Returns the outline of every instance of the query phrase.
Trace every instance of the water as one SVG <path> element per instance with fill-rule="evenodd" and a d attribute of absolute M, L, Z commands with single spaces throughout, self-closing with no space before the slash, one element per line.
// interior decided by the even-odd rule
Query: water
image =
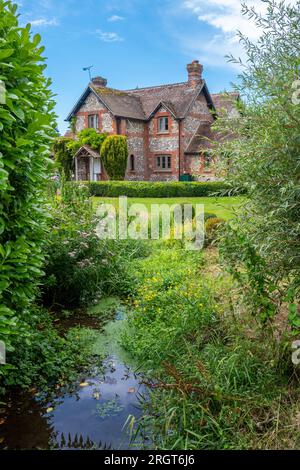
<path fill-rule="evenodd" d="M 117 317 L 120 321 L 111 322 L 104 330 L 101 347 L 110 351 L 110 355 L 97 367 L 86 376 L 81 377 L 80 383 L 73 384 L 72 391 L 59 390 L 56 396 L 49 403 L 32 392 L 11 397 L 8 403 L 0 412 L 0 449 L 111 449 L 116 450 L 136 449 L 142 447 L 142 437 L 140 436 L 132 442 L 132 437 L 128 423 L 133 416 L 136 421 L 142 416 L 141 402 L 146 394 L 146 388 L 143 384 L 143 377 L 134 371 L 134 367 L 126 364 L 126 356 L 116 341 L 118 331 L 122 326 L 122 316 L 119 311 Z"/>

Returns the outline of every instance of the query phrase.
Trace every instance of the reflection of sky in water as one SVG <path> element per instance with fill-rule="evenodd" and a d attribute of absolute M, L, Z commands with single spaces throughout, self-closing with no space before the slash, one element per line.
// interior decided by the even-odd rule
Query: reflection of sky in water
<path fill-rule="evenodd" d="M 51 402 L 45 405 L 27 396 L 19 399 L 20 401 L 12 404 L 9 414 L 4 424 L 0 428 L 0 436 L 5 436 L 0 448 L 37 448 L 46 449 L 50 440 L 53 447 L 66 448 L 85 448 L 83 444 L 89 443 L 89 448 L 93 445 L 98 448 L 124 449 L 137 448 L 139 445 L 130 445 L 130 437 L 128 431 L 122 429 L 130 414 L 137 418 L 141 417 L 141 410 L 139 406 L 138 395 L 144 393 L 145 387 L 139 383 L 139 379 L 127 366 L 117 361 L 117 357 L 113 356 L 104 361 L 105 370 L 90 377 L 85 377 L 84 381 L 90 385 L 83 387 L 78 387 L 74 392 L 59 396 Z M 112 411 L 112 416 L 107 416 L 106 411 L 102 416 L 97 411 L 97 407 L 108 409 L 112 400 L 118 404 L 117 408 Z M 46 413 L 47 407 L 53 408 L 52 412 Z"/>
<path fill-rule="evenodd" d="M 62 433 L 66 437 L 70 432 L 72 437 L 76 435 L 82 435 L 84 440 L 89 437 L 95 444 L 108 447 L 115 449 L 125 449 L 130 447 L 130 437 L 126 431 L 122 429 L 129 415 L 133 415 L 137 418 L 141 415 L 137 395 L 138 392 L 142 392 L 143 387 L 139 384 L 137 379 L 132 372 L 123 364 L 118 363 L 115 357 L 113 357 L 104 362 L 106 366 L 104 376 L 103 375 L 98 378 L 92 377 L 86 377 L 84 381 L 90 384 L 88 386 L 80 388 L 75 394 L 66 395 L 63 399 L 63 403 L 57 406 L 51 414 L 51 422 L 58 434 L 57 439 L 59 443 Z M 120 405 L 121 410 L 111 416 L 102 417 L 97 414 L 97 406 L 105 407 L 105 403 L 116 400 Z M 95 399 L 95 394 L 97 398 L 99 393 L 99 399 Z"/>

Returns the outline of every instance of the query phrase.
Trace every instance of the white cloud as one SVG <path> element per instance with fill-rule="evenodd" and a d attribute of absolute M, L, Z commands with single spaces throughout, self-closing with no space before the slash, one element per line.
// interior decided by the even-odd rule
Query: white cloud
<path fill-rule="evenodd" d="M 120 42 L 124 40 L 124 39 L 114 32 L 105 32 L 99 29 L 95 31 L 96 35 L 101 41 L 106 42 Z"/>
<path fill-rule="evenodd" d="M 29 21 L 29 22 L 32 26 L 41 27 L 54 26 L 58 26 L 59 24 L 58 20 L 55 18 L 49 19 L 43 18 L 39 18 L 34 20 Z"/>
<path fill-rule="evenodd" d="M 121 16 L 117 15 L 113 15 L 109 17 L 108 20 L 110 22 L 115 22 L 124 20 L 125 18 Z"/>

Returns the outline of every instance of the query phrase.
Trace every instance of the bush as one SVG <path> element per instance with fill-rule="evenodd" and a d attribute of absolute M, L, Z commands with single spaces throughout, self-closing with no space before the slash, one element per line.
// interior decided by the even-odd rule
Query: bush
<path fill-rule="evenodd" d="M 205 223 L 205 244 L 208 245 L 212 244 L 212 243 L 216 242 L 218 235 L 219 230 L 221 225 L 225 223 L 224 219 L 215 217 L 217 218 L 209 218 Z"/>
<path fill-rule="evenodd" d="M 119 196 L 152 198 L 183 197 L 203 197 L 217 195 L 227 196 L 232 194 L 232 190 L 229 185 L 223 182 L 207 182 L 203 183 L 193 182 L 155 182 L 105 181 L 103 182 L 93 182 L 89 183 L 90 192 L 91 196 L 102 197 L 119 197 Z"/>
<path fill-rule="evenodd" d="M 99 220 L 95 216 L 92 203 L 87 194 L 87 186 L 65 185 L 61 188 L 61 199 L 54 202 L 53 213 L 47 243 L 45 249 L 46 259 L 44 268 L 45 280 L 42 289 L 42 299 L 44 306 L 53 307 L 57 309 L 66 308 L 86 307 L 105 295 L 115 294 L 121 296 L 127 294 L 131 289 L 132 279 L 128 270 L 128 260 L 133 257 L 143 255 L 143 244 L 136 241 L 100 240 L 94 231 Z"/>
<path fill-rule="evenodd" d="M 64 137 L 59 137 L 54 141 L 53 148 L 54 155 L 57 166 L 61 175 L 63 173 L 67 180 L 71 179 L 73 170 L 73 154 L 68 145 L 72 142 L 72 139 Z"/>
<path fill-rule="evenodd" d="M 36 294 L 37 283 L 42 273 L 41 268 L 43 261 L 42 244 L 44 236 L 44 222 L 45 214 L 42 209 L 44 201 L 44 189 L 49 161 L 51 137 L 55 135 L 53 110 L 54 104 L 50 90 L 50 81 L 43 76 L 45 67 L 42 55 L 44 49 L 40 44 L 40 38 L 38 34 L 32 37 L 29 24 L 24 29 L 18 25 L 17 6 L 8 1 L 0 1 L 0 22 L 1 26 L 0 63 L 1 92 L 5 88 L 3 103 L 0 107 L 0 256 L 1 263 L 0 284 L 0 340 L 5 341 L 7 350 L 13 348 L 12 339 L 18 335 L 28 333 L 29 327 L 23 318 L 30 309 Z M 0 373 L 7 369 L 3 366 Z"/>
<path fill-rule="evenodd" d="M 125 136 L 115 135 L 111 135 L 106 138 L 102 146 L 101 151 L 101 157 L 106 171 L 108 175 L 111 180 L 124 180 L 127 167 L 128 154 L 127 139 Z"/>

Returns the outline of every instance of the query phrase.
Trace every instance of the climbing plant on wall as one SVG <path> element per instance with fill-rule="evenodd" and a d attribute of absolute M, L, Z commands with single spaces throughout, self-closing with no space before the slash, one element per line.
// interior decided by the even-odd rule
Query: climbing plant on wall
<path fill-rule="evenodd" d="M 101 149 L 101 157 L 106 171 L 108 175 L 111 180 L 124 180 L 127 166 L 128 155 L 127 140 L 125 136 L 113 135 L 107 137 L 104 142 Z"/>
<path fill-rule="evenodd" d="M 70 143 L 72 143 L 74 139 L 64 137 L 60 137 L 55 140 L 53 147 L 54 157 L 61 175 L 63 171 L 65 177 L 67 180 L 71 179 L 73 167 L 73 153 L 70 147 Z"/>

